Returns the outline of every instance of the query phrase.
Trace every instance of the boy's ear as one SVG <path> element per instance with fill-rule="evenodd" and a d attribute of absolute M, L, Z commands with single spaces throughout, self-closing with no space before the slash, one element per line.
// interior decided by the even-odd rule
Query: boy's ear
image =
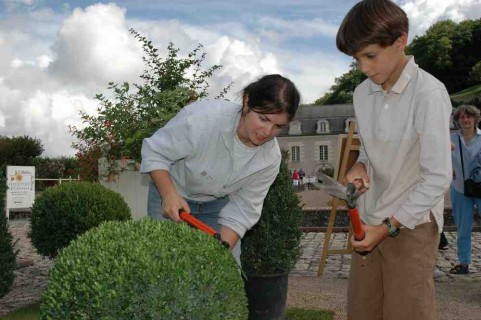
<path fill-rule="evenodd" d="M 408 37 L 407 33 L 403 32 L 401 35 L 395 42 L 396 49 L 399 51 L 404 51 L 407 45 L 407 41 Z"/>

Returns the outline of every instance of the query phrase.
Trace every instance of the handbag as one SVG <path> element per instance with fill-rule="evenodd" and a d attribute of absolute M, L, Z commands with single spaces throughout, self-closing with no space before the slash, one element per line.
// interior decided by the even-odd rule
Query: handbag
<path fill-rule="evenodd" d="M 475 182 L 472 178 L 471 180 L 471 176 L 467 179 L 465 179 L 464 174 L 464 162 L 463 157 L 462 146 L 460 136 L 458 136 L 459 140 L 460 151 L 461 159 L 462 170 L 464 183 L 464 195 L 467 197 L 481 198 L 481 182 Z"/>

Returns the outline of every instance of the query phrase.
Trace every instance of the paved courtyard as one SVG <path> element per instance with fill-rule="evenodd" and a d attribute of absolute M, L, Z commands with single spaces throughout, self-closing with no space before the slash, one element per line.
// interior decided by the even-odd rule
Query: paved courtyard
<path fill-rule="evenodd" d="M 473 232 L 472 261 L 470 268 L 470 273 L 467 275 L 455 275 L 449 274 L 449 270 L 457 263 L 456 246 L 456 232 L 445 232 L 449 245 L 447 250 L 440 250 L 439 253 L 437 265 L 440 271 L 444 272 L 444 274 L 436 272 L 435 281 L 448 281 L 460 278 L 476 281 L 481 279 L 481 233 L 477 232 Z M 318 269 L 323 246 L 325 233 L 321 232 L 317 233 L 312 232 L 310 233 L 305 233 L 302 243 L 303 247 L 303 252 L 301 257 L 292 273 L 293 275 L 312 276 L 316 276 Z M 324 268 L 323 277 L 328 278 L 332 278 L 347 279 L 350 271 L 350 264 L 351 254 L 337 254 L 328 256 L 325 269 Z M 347 243 L 347 233 L 333 233 L 333 237 L 331 241 L 330 249 L 344 249 Z"/>
<path fill-rule="evenodd" d="M 18 239 L 17 246 L 19 250 L 18 261 L 18 267 L 15 272 L 16 278 L 13 288 L 10 293 L 0 300 L 0 316 L 14 310 L 38 301 L 42 292 L 46 288 L 48 273 L 52 265 L 51 261 L 36 254 L 27 236 L 30 227 L 28 219 L 15 219 L 10 221 L 10 230 L 14 239 Z M 291 281 L 295 281 L 295 278 L 316 277 L 324 239 L 324 233 L 315 233 L 305 233 L 302 241 L 303 251 L 302 256 L 291 274 Z M 448 282 L 460 279 L 464 281 L 481 281 L 481 233 L 475 232 L 473 236 L 473 262 L 470 268 L 471 273 L 467 275 L 453 275 L 445 273 L 435 279 L 439 282 Z M 347 279 L 350 267 L 350 254 L 328 256 L 327 263 L 322 278 L 328 280 Z M 438 262 L 439 269 L 446 272 L 456 263 L 455 242 L 456 232 L 446 232 L 449 243 L 448 250 L 440 251 Z M 347 238 L 347 233 L 334 233 L 330 248 L 344 248 Z"/>

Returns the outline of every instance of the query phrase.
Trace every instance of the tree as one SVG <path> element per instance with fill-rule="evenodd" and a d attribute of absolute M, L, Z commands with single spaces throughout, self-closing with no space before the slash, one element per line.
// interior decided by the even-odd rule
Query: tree
<path fill-rule="evenodd" d="M 107 173 L 115 173 L 119 171 L 116 160 L 129 159 L 139 162 L 141 158 L 140 152 L 143 139 L 151 135 L 158 129 L 164 125 L 184 106 L 189 103 L 207 96 L 208 81 L 221 66 L 216 64 L 208 68 L 203 68 L 206 55 L 200 44 L 184 58 L 179 58 L 179 50 L 172 42 L 168 46 L 167 57 L 163 58 L 159 55 L 158 51 L 146 37 L 131 29 L 131 33 L 141 42 L 144 53 L 143 60 L 147 66 L 141 77 L 143 84 L 134 84 L 135 92 L 131 91 L 132 86 L 128 83 L 119 84 L 109 83 L 108 90 L 113 92 L 114 99 L 110 99 L 101 93 L 95 97 L 100 103 L 96 115 L 89 115 L 82 112 L 81 117 L 86 126 L 81 129 L 74 126 L 70 126 L 70 132 L 80 140 L 72 146 L 79 150 L 78 155 L 81 165 L 87 156 L 97 155 L 106 159 L 108 167 Z M 216 98 L 222 97 L 230 88 L 231 83 L 220 92 Z M 90 167 L 92 163 L 91 159 L 86 165 Z"/>
<path fill-rule="evenodd" d="M 481 84 L 481 61 L 480 61 L 474 65 L 469 74 L 468 82 L 473 85 Z"/>
<path fill-rule="evenodd" d="M 444 83 L 449 93 L 453 94 L 467 88 L 472 85 L 477 73 L 476 65 L 481 59 L 481 19 L 467 20 L 457 23 L 449 20 L 440 21 L 431 26 L 424 35 L 415 37 L 411 43 L 406 49 L 407 54 L 414 55 L 417 64 L 423 69 L 430 73 Z M 354 89 L 365 78 L 353 62 L 350 71 L 335 79 L 335 83 L 324 96 L 315 101 L 316 104 L 351 103 Z"/>
<path fill-rule="evenodd" d="M 359 69 L 356 62 L 352 62 L 350 66 L 351 69 L 340 77 L 335 79 L 335 83 L 325 95 L 314 102 L 314 104 L 324 105 L 331 104 L 352 103 L 352 99 L 355 88 L 363 81 L 366 77 Z"/>
<path fill-rule="evenodd" d="M 3 172 L 0 172 L 0 298 L 4 297 L 10 290 L 13 284 L 15 277 L 14 271 L 15 267 L 15 261 L 17 253 L 14 248 L 15 243 L 11 234 L 9 231 L 8 226 L 7 219 L 4 213 L 4 204 L 5 194 L 7 189 L 5 177 Z"/>
<path fill-rule="evenodd" d="M 39 156 L 43 153 L 44 149 L 39 139 L 33 138 L 26 136 L 16 136 L 12 137 L 0 136 L 0 171 L 5 172 L 6 165 L 18 165 L 16 166 L 32 165 L 33 159 Z"/>
<path fill-rule="evenodd" d="M 470 86 L 469 75 L 475 64 L 481 60 L 481 52 L 478 47 L 481 47 L 481 19 L 476 20 L 467 20 L 456 23 L 450 20 L 440 21 L 431 26 L 424 35 L 415 37 L 411 44 L 407 47 L 407 53 L 414 55 L 418 64 L 425 70 L 443 82 L 450 93 L 454 93 L 462 90 Z"/>

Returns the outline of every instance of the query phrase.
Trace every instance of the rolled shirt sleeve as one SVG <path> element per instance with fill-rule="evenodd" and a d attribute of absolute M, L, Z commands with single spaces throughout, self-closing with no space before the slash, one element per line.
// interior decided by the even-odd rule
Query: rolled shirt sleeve
<path fill-rule="evenodd" d="M 148 173 L 157 170 L 166 170 L 170 172 L 173 163 L 188 156 L 192 151 L 192 140 L 190 136 L 190 123 L 188 117 L 188 113 L 187 109 L 183 109 L 163 127 L 158 130 L 150 137 L 144 139 L 141 151 L 142 159 L 140 173 Z"/>
<path fill-rule="evenodd" d="M 279 168 L 281 159 L 279 154 L 279 159 L 271 165 L 251 178 L 250 182 L 235 192 L 229 195 L 229 201 L 225 207 L 221 210 L 218 222 L 222 225 L 228 227 L 238 234 L 241 239 L 244 236 L 245 232 L 254 226 L 258 221 L 261 215 L 264 200 L 268 192 L 270 187 L 279 173 Z"/>

